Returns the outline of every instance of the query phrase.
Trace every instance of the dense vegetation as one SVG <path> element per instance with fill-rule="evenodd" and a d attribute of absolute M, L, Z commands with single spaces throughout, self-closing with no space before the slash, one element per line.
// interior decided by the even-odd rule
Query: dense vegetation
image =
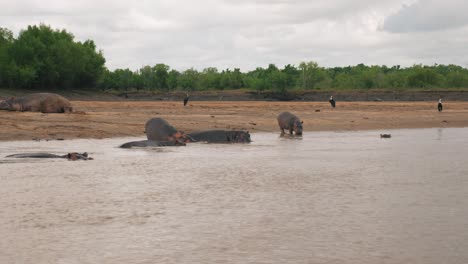
<path fill-rule="evenodd" d="M 38 26 L 30 26 L 25 30 L 21 31 L 17 39 L 13 38 L 12 32 L 4 28 L 0 28 L 0 86 L 6 87 L 40 89 L 49 88 L 58 88 L 63 89 L 89 87 L 96 87 L 98 81 L 104 72 L 105 66 L 104 67 L 105 60 L 101 52 L 97 52 L 95 44 L 91 39 L 84 42 L 75 42 L 73 35 L 63 30 L 53 30 L 49 27 L 44 25 Z"/>
<path fill-rule="evenodd" d="M 135 90 L 158 91 L 183 90 L 216 90 L 245 88 L 259 91 L 268 90 L 282 92 L 294 89 L 308 90 L 329 89 L 339 90 L 348 89 L 404 89 L 421 88 L 425 89 L 468 88 L 468 69 L 455 65 L 415 65 L 405 68 L 398 66 L 367 66 L 361 63 L 355 66 L 324 68 L 313 62 L 302 62 L 298 66 L 290 65 L 279 68 L 272 64 L 265 68 L 260 67 L 252 71 L 242 72 L 238 68 L 219 71 L 212 67 L 199 71 L 192 68 L 184 71 L 177 71 L 164 64 L 144 67 L 135 71 L 128 69 L 118 69 L 111 71 L 105 68 L 105 60 L 101 51 L 97 51 L 93 41 L 75 42 L 72 34 L 64 30 L 53 30 L 48 25 L 31 26 L 20 32 L 18 38 L 14 38 L 12 32 L 0 27 L 0 87 L 41 89 L 48 88 L 64 89 L 79 88 L 92 88 L 104 90 Z"/>

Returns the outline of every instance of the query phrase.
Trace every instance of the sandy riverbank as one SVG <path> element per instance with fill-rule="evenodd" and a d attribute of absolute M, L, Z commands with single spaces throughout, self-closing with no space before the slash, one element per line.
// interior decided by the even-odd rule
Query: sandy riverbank
<path fill-rule="evenodd" d="M 438 113 L 434 102 L 339 102 L 336 109 L 331 109 L 328 103 L 316 102 L 269 102 L 249 101 L 235 102 L 191 101 L 187 107 L 183 107 L 181 102 L 174 102 L 158 101 L 154 102 L 142 101 L 114 102 L 92 101 L 71 101 L 76 112 L 71 114 L 48 114 L 25 112 L 16 112 L 0 111 L 0 140 L 62 139 L 83 138 L 102 138 L 128 136 L 144 136 L 144 124 L 151 117 L 161 117 L 166 119 L 177 128 L 187 132 L 206 129 L 245 129 L 253 133 L 258 131 L 267 132 L 279 132 L 276 117 L 281 111 L 289 111 L 298 115 L 304 122 L 304 131 L 320 131 L 386 129 L 444 127 L 468 127 L 468 102 L 444 102 L 444 112 Z"/>

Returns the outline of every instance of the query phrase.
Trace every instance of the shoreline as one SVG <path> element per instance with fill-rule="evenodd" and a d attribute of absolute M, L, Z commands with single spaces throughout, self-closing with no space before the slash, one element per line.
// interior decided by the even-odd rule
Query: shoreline
<path fill-rule="evenodd" d="M 402 128 L 376 129 L 365 129 L 343 130 L 314 130 L 306 131 L 303 135 L 298 137 L 303 137 L 310 133 L 322 133 L 326 132 L 333 133 L 345 133 L 349 132 L 353 133 L 366 132 L 376 132 L 375 136 L 379 138 L 379 135 L 384 133 L 394 135 L 391 133 L 395 131 L 408 130 L 419 130 L 442 129 L 459 129 L 468 128 L 468 126 L 464 126 L 456 127 L 446 126 L 448 127 L 424 127 Z M 34 141 L 39 142 L 43 141 L 47 142 L 58 141 L 86 140 L 95 140 L 118 139 L 123 139 L 122 144 L 134 140 L 145 140 L 147 139 L 145 135 L 137 135 L 133 136 L 122 136 L 100 137 L 99 138 L 91 137 L 51 138 L 36 138 L 36 137 L 29 139 L 16 139 L 0 140 L 0 143 L 5 142 L 19 142 Z M 254 136 L 261 133 L 270 134 L 277 134 L 280 138 L 280 131 L 249 131 L 250 135 Z M 206 143 L 209 144 L 227 144 L 225 143 Z M 285 137 L 295 137 L 297 136 L 290 136 L 286 133 Z M 254 142 L 256 138 L 252 138 L 252 142 Z M 244 143 L 234 143 L 237 144 L 246 144 Z"/>
<path fill-rule="evenodd" d="M 468 102 L 449 101 L 444 103 L 444 111 L 439 113 L 435 102 L 337 102 L 337 108 L 332 109 L 328 102 L 292 102 L 248 101 L 190 101 L 188 107 L 183 107 L 182 102 L 170 101 L 71 101 L 76 112 L 69 114 L 48 114 L 28 112 L 16 112 L 0 111 L 0 141 L 7 141 L 26 140 L 95 139 L 125 137 L 144 137 L 144 125 L 148 119 L 155 117 L 162 117 L 179 130 L 187 132 L 210 129 L 247 130 L 251 133 L 260 132 L 279 132 L 276 117 L 281 111 L 289 111 L 295 114 L 304 121 L 304 131 L 354 131 L 425 128 L 468 127 Z"/>

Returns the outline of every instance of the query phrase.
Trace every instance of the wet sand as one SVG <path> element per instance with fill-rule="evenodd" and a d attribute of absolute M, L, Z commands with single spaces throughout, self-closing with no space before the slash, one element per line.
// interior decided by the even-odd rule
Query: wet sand
<path fill-rule="evenodd" d="M 69 114 L 45 114 L 41 113 L 0 111 L 1 140 L 62 139 L 85 138 L 103 138 L 129 136 L 144 136 L 144 125 L 147 120 L 153 117 L 161 117 L 166 119 L 177 128 L 186 132 L 208 129 L 244 129 L 253 132 L 279 132 L 276 117 L 281 111 L 289 111 L 299 116 L 304 122 L 304 131 L 350 131 L 357 130 L 446 127 L 468 127 L 468 102 L 444 102 L 445 110 L 441 113 L 437 112 L 436 102 L 337 102 L 337 108 L 332 110 L 328 102 L 287 102 L 233 101 L 191 101 L 187 107 L 183 107 L 182 102 L 174 101 L 134 101 L 114 102 L 92 101 L 71 101 L 76 112 Z"/>

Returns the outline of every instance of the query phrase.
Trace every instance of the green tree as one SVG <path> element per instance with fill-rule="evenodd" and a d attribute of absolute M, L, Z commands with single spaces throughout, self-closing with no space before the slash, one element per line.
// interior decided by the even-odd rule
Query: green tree
<path fill-rule="evenodd" d="M 300 81 L 302 89 L 310 89 L 319 88 L 320 86 L 324 86 L 324 83 L 329 80 L 327 80 L 328 78 L 327 73 L 324 68 L 320 67 L 319 67 L 318 63 L 313 61 L 308 61 L 310 62 L 301 62 L 299 66 L 299 68 L 301 72 L 301 81 Z"/>
<path fill-rule="evenodd" d="M 22 79 L 20 83 L 15 84 L 19 86 L 35 88 L 50 88 L 55 87 L 59 88 L 80 87 L 94 87 L 103 73 L 105 60 L 101 51 L 97 52 L 94 42 L 90 40 L 83 42 L 75 42 L 72 34 L 64 30 L 54 30 L 47 26 L 42 24 L 38 26 L 30 26 L 25 30 L 21 31 L 17 40 L 13 42 L 9 51 L 12 61 L 17 67 L 18 74 L 22 76 L 26 75 L 34 78 L 26 80 Z"/>
<path fill-rule="evenodd" d="M 288 65 L 283 66 L 285 67 L 281 70 L 283 74 L 284 72 L 285 78 L 285 84 L 288 89 L 294 88 L 296 85 L 298 78 L 300 75 L 300 71 L 293 65 L 288 64 Z"/>
<path fill-rule="evenodd" d="M 200 87 L 198 82 L 199 78 L 199 73 L 195 69 L 191 68 L 186 70 L 179 76 L 177 83 L 181 86 L 180 87 L 186 90 L 196 90 Z"/>
<path fill-rule="evenodd" d="M 168 87 L 170 90 L 174 90 L 177 89 L 178 85 L 178 81 L 180 74 L 179 72 L 173 69 L 168 74 Z"/>
<path fill-rule="evenodd" d="M 5 28 L 0 28 L 0 86 L 11 86 L 16 70 L 15 69 L 15 65 L 12 64 L 11 58 L 9 55 L 9 50 L 14 40 L 12 31 Z"/>
<path fill-rule="evenodd" d="M 442 76 L 432 69 L 427 67 L 424 67 L 420 65 L 416 65 L 409 69 L 410 72 L 408 76 L 408 83 L 409 87 L 418 88 L 424 88 L 437 87 L 441 80 L 442 80 Z"/>
<path fill-rule="evenodd" d="M 139 70 L 139 71 L 141 78 L 142 84 L 144 89 L 150 90 L 155 88 L 156 86 L 156 76 L 154 72 L 153 67 L 149 66 L 144 66 L 144 67 Z"/>
<path fill-rule="evenodd" d="M 221 86 L 221 76 L 219 73 L 217 68 L 213 67 L 208 67 L 210 68 L 206 68 L 201 72 L 200 77 L 200 85 L 201 89 L 205 90 L 206 89 L 221 89 L 225 88 Z"/>
<path fill-rule="evenodd" d="M 171 68 L 167 65 L 163 64 L 157 64 L 153 67 L 153 71 L 155 76 L 155 88 L 159 90 L 167 90 L 168 88 L 168 78 L 169 74 L 168 73 L 170 69 Z"/>

